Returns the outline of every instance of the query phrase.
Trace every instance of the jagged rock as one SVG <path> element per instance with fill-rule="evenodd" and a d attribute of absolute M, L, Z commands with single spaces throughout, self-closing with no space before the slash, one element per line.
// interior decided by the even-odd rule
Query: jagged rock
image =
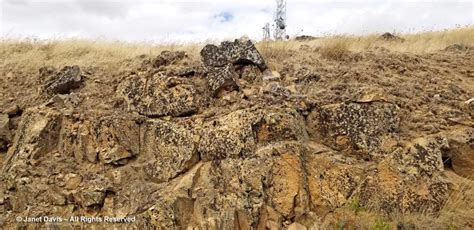
<path fill-rule="evenodd" d="M 250 83 L 256 83 L 262 80 L 262 73 L 258 67 L 253 65 L 245 65 L 247 66 L 243 66 L 242 69 L 239 70 L 239 78 L 244 80 Z"/>
<path fill-rule="evenodd" d="M 399 107 L 393 104 L 378 102 L 370 103 L 346 103 L 323 106 L 315 109 L 308 115 L 308 127 L 311 135 L 315 138 L 323 138 L 329 145 L 338 150 L 349 150 L 366 158 L 378 157 L 386 154 L 394 150 L 393 147 L 397 141 L 398 132 L 400 120 L 399 115 Z"/>
<path fill-rule="evenodd" d="M 153 62 L 153 67 L 157 68 L 161 66 L 173 64 L 181 60 L 185 57 L 186 57 L 186 53 L 183 51 L 178 51 L 174 52 L 170 51 L 162 51 L 159 56 L 154 59 Z"/>
<path fill-rule="evenodd" d="M 54 79 L 45 86 L 47 92 L 55 94 L 66 94 L 70 92 L 70 91 L 74 89 L 79 88 L 82 82 L 82 78 L 80 68 L 77 66 L 65 66 L 54 78 Z"/>
<path fill-rule="evenodd" d="M 10 129 L 9 118 L 7 114 L 0 114 L 0 151 L 2 151 L 6 150 L 8 146 L 11 141 L 11 134 Z"/>
<path fill-rule="evenodd" d="M 3 171 L 6 172 L 13 168 L 19 169 L 26 164 L 36 165 L 43 156 L 57 148 L 59 140 L 59 136 L 61 127 L 61 116 L 58 112 L 51 110 L 41 110 L 37 108 L 33 108 L 31 109 L 27 109 L 23 115 L 11 147 L 9 148 L 6 159 L 3 166 Z"/>
<path fill-rule="evenodd" d="M 266 65 L 264 60 L 252 42 L 249 39 L 244 38 L 240 39 L 237 39 L 233 42 L 225 41 L 221 43 L 219 47 L 214 45 L 209 44 L 204 47 L 201 51 L 201 56 L 203 61 L 206 66 L 215 67 L 223 67 L 230 63 L 234 65 L 239 64 L 253 64 L 257 66 L 262 70 L 266 69 Z"/>
<path fill-rule="evenodd" d="M 80 163 L 86 160 L 92 163 L 100 161 L 106 164 L 123 165 L 127 163 L 129 159 L 139 154 L 139 126 L 133 117 L 118 116 L 115 114 L 89 114 L 81 125 L 67 120 L 63 120 L 63 128 L 61 132 L 61 143 L 59 147 L 59 151 L 64 153 L 73 152 L 75 160 Z M 100 118 L 95 117 L 100 115 Z"/>
<path fill-rule="evenodd" d="M 128 104 L 129 110 L 137 111 L 140 114 L 151 117 L 172 116 L 184 116 L 192 114 L 198 111 L 199 105 L 198 97 L 202 96 L 197 93 L 196 88 L 192 83 L 185 79 L 176 81 L 171 78 L 166 79 L 165 77 L 156 76 L 148 78 L 144 78 L 136 76 L 132 76 L 124 82 L 118 87 L 118 94 L 125 99 Z"/>
<path fill-rule="evenodd" d="M 209 87 L 210 90 L 213 96 L 217 96 L 223 90 L 231 90 L 239 88 L 236 82 L 237 74 L 234 69 L 234 67 L 230 64 L 229 64 L 223 67 L 211 67 L 207 68 L 209 69 L 208 73 L 206 77 L 208 81 Z"/>
<path fill-rule="evenodd" d="M 160 121 L 147 121 L 142 127 L 140 140 L 141 152 L 144 156 L 145 162 L 143 162 L 145 172 L 154 182 L 167 182 L 191 168 L 199 159 L 199 157 L 195 147 L 195 141 L 196 137 L 191 131 L 184 127 L 170 122 Z"/>

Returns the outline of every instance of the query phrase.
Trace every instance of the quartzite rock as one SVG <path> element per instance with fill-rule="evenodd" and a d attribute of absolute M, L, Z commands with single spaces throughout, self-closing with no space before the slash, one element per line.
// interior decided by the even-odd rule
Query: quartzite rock
<path fill-rule="evenodd" d="M 66 66 L 57 74 L 56 75 L 52 81 L 46 85 L 46 91 L 51 93 L 58 94 L 66 94 L 70 92 L 70 91 L 74 89 L 79 88 L 82 82 L 82 78 L 80 68 L 77 66 Z"/>
<path fill-rule="evenodd" d="M 311 135 L 315 138 L 324 138 L 331 147 L 340 150 L 349 149 L 365 158 L 371 158 L 386 154 L 393 151 L 392 146 L 396 143 L 397 139 L 400 120 L 398 106 L 390 103 L 376 102 L 370 103 L 346 103 L 323 106 L 315 109 L 309 114 L 308 121 L 308 126 Z"/>
<path fill-rule="evenodd" d="M 118 91 L 121 96 L 124 97 L 130 110 L 136 111 L 141 114 L 149 117 L 174 116 L 184 116 L 192 114 L 198 111 L 199 107 L 198 98 L 200 95 L 198 94 L 194 85 L 186 80 L 180 81 L 176 81 L 171 78 L 167 78 L 159 76 L 155 76 L 147 78 L 136 76 L 132 76 L 119 86 Z"/>
<path fill-rule="evenodd" d="M 243 38 L 241 39 L 237 39 L 233 42 L 225 41 L 220 44 L 220 46 L 217 46 L 209 44 L 204 47 L 201 51 L 201 56 L 203 61 L 206 66 L 215 67 L 222 67 L 230 63 L 234 65 L 239 64 L 253 64 L 257 66 L 263 71 L 266 67 L 265 61 L 252 42 L 249 39 Z"/>
<path fill-rule="evenodd" d="M 184 127 L 170 122 L 160 121 L 147 121 L 142 127 L 140 140 L 141 152 L 146 162 L 143 162 L 145 172 L 154 182 L 166 182 L 172 179 L 191 168 L 199 159 L 199 157 L 195 147 L 195 136 L 191 131 Z"/>
<path fill-rule="evenodd" d="M 231 90 L 239 88 L 236 82 L 237 74 L 234 69 L 234 67 L 230 64 L 229 64 L 223 67 L 208 67 L 208 73 L 206 78 L 207 78 L 210 90 L 212 92 L 213 96 L 217 96 L 222 90 Z"/>

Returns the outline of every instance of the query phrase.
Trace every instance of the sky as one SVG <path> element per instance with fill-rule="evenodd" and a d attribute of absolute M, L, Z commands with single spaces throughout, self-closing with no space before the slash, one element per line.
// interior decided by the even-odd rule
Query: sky
<path fill-rule="evenodd" d="M 0 0 L 0 37 L 5 38 L 26 38 L 49 39 L 79 38 L 99 40 L 114 40 L 136 42 L 169 42 L 173 43 L 228 39 L 246 36 L 257 40 L 262 38 L 262 28 L 266 22 L 272 23 L 276 5 L 275 0 L 204 0 L 200 1 L 186 0 L 33 0 Z M 304 35 L 321 36 L 343 34 L 353 34 L 357 35 L 386 32 L 413 33 L 424 31 L 440 30 L 474 24 L 474 0 L 320 0 L 287 0 L 287 34 L 291 36 Z"/>

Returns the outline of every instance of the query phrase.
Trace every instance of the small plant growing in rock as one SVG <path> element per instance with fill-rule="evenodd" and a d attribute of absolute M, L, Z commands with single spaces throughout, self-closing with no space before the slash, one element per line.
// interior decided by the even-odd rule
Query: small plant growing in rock
<path fill-rule="evenodd" d="M 361 206 L 360 201 L 358 197 L 356 197 L 352 199 L 347 203 L 348 208 L 353 211 L 357 215 L 359 212 L 364 210 L 365 209 Z"/>
<path fill-rule="evenodd" d="M 391 229 L 389 223 L 388 223 L 383 219 L 381 218 L 377 218 L 372 228 L 374 230 L 389 230 Z"/>

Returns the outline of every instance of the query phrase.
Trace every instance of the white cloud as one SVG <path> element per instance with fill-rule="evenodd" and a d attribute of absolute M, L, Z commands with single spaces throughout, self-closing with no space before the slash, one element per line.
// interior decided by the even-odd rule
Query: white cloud
<path fill-rule="evenodd" d="M 107 0 L 0 0 L 0 31 L 2 37 L 20 37 L 31 36 L 42 38 L 78 37 L 94 39 L 100 38 L 109 40 L 173 42 L 231 38 L 246 35 L 258 40 L 262 34 L 262 26 L 267 22 L 271 22 L 275 4 L 274 0 L 235 0 L 223 1 L 215 0 L 193 1 L 149 0 L 129 1 Z M 330 0 L 288 0 L 288 31 L 290 35 L 304 34 L 319 35 L 339 33 L 361 34 L 365 33 L 390 31 L 411 32 L 449 28 L 458 25 L 473 25 L 473 2 L 468 0 L 434 1 L 404 0 L 400 1 L 390 0 L 371 0 L 367 1 L 357 0 L 334 1 Z M 227 18 L 223 20 L 225 14 Z"/>

